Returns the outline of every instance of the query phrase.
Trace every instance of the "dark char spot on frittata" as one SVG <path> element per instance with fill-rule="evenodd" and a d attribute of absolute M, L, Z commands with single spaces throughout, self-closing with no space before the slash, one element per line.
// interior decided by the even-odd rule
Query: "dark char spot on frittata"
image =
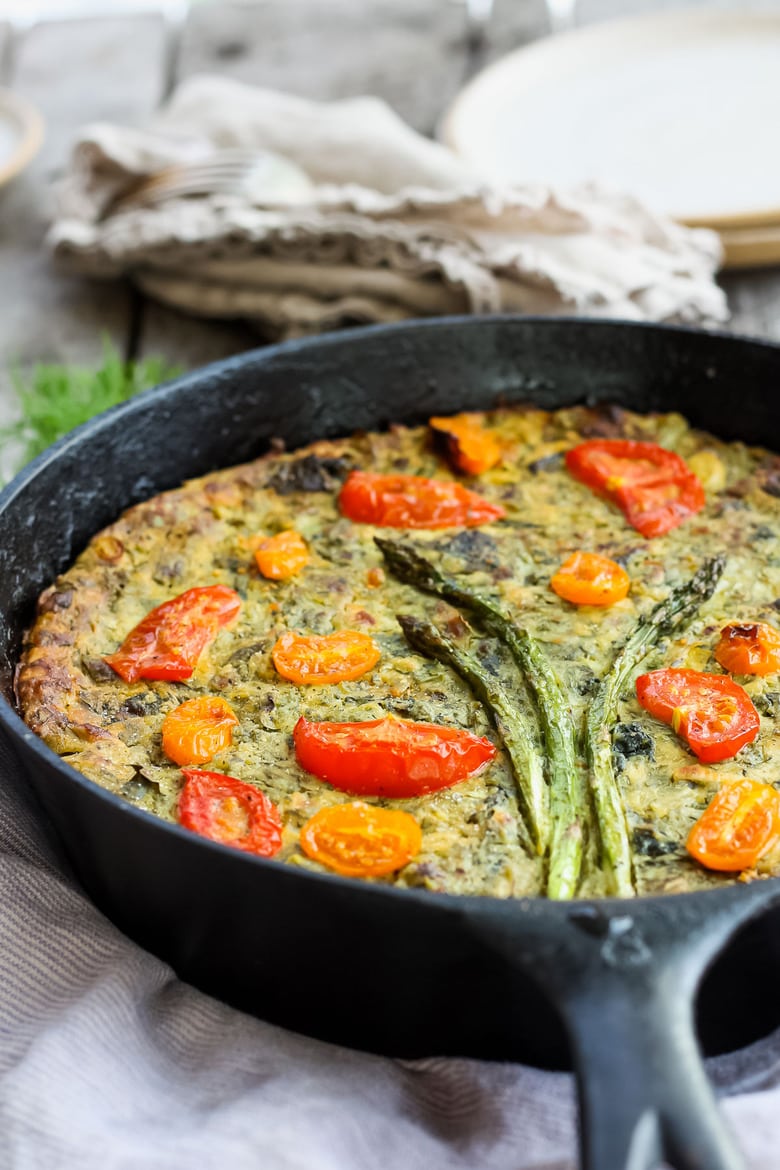
<path fill-rule="evenodd" d="M 594 417 L 582 426 L 581 433 L 585 438 L 620 438 L 625 435 L 625 431 L 627 415 L 625 409 L 614 403 L 599 403 L 593 409 Z"/>
<path fill-rule="evenodd" d="M 477 657 L 485 668 L 492 674 L 498 676 L 500 672 L 501 660 L 490 645 L 486 643 L 480 643 L 477 647 Z"/>
<path fill-rule="evenodd" d="M 655 859 L 675 854 L 679 854 L 681 850 L 678 843 L 669 839 L 659 837 L 652 828 L 642 827 L 634 830 L 632 834 L 632 844 L 634 849 L 638 854 L 651 859 Z"/>
<path fill-rule="evenodd" d="M 761 715 L 769 717 L 774 717 L 780 710 L 780 693 L 768 691 L 761 694 L 754 694 L 752 697 L 754 705 Z"/>
<path fill-rule="evenodd" d="M 274 472 L 267 483 L 278 494 L 284 496 L 299 492 L 316 492 L 336 490 L 351 469 L 349 461 L 343 458 L 322 458 L 312 453 L 302 458 L 281 464 Z"/>
<path fill-rule="evenodd" d="M 500 567 L 500 556 L 495 542 L 492 537 L 476 528 L 463 530 L 453 537 L 445 541 L 436 542 L 434 546 L 442 553 L 460 558 L 469 570 L 475 571 Z"/>
<path fill-rule="evenodd" d="M 117 677 L 114 671 L 102 658 L 92 657 L 82 657 L 82 667 L 92 680 L 97 683 L 114 681 Z"/>
<path fill-rule="evenodd" d="M 772 468 L 764 473 L 760 486 L 763 491 L 769 495 L 776 498 L 780 498 L 780 469 Z"/>
<path fill-rule="evenodd" d="M 599 688 L 600 684 L 599 678 L 593 672 L 586 668 L 576 683 L 576 688 L 579 694 L 583 696 L 594 695 Z"/>
<path fill-rule="evenodd" d="M 126 699 L 119 709 L 119 715 L 142 716 L 157 714 L 161 708 L 163 700 L 159 695 L 151 691 L 133 695 Z"/>
<path fill-rule="evenodd" d="M 45 613 L 54 612 L 68 609 L 71 605 L 73 597 L 73 589 L 56 590 L 56 589 L 43 596 L 39 605 L 39 613 Z"/>
<path fill-rule="evenodd" d="M 135 776 L 122 786 L 121 795 L 127 800 L 140 803 L 148 796 L 159 792 L 159 786 L 142 771 L 141 767 L 135 766 Z"/>
<path fill-rule="evenodd" d="M 638 723 L 618 723 L 613 732 L 613 758 L 616 769 L 620 772 L 624 769 L 628 758 L 636 756 L 645 756 L 650 759 L 654 759 L 654 745 L 653 740 L 649 733 Z"/>
<path fill-rule="evenodd" d="M 536 460 L 528 464 L 528 469 L 532 474 L 536 474 L 557 469 L 563 465 L 564 456 L 562 452 L 557 452 Z"/>

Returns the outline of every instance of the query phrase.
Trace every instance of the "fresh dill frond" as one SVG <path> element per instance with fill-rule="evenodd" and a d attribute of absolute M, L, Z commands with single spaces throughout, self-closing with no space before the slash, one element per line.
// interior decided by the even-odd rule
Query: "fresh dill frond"
<path fill-rule="evenodd" d="M 107 339 L 104 343 L 103 361 L 99 368 L 57 364 L 38 364 L 23 375 L 17 370 L 12 373 L 12 383 L 16 397 L 19 417 L 0 430 L 0 442 L 13 444 L 14 471 L 45 450 L 58 439 L 99 413 L 134 396 L 141 391 L 177 376 L 182 370 L 157 357 L 146 358 L 138 362 L 125 362 Z"/>

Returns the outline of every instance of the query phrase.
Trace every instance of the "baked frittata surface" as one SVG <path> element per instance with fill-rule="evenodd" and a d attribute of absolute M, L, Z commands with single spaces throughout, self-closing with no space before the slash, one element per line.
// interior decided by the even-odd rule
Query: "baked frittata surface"
<path fill-rule="evenodd" d="M 298 845 L 301 827 L 319 809 L 351 799 L 297 765 L 291 735 L 298 719 L 358 722 L 392 715 L 471 730 L 496 742 L 499 754 L 487 768 L 462 784 L 415 799 L 371 801 L 412 813 L 423 831 L 422 850 L 400 873 L 374 880 L 458 894 L 516 897 L 544 892 L 544 864 L 529 845 L 514 777 L 490 718 L 467 684 L 447 667 L 412 653 L 395 619 L 399 612 L 429 617 L 501 679 L 519 706 L 533 720 L 530 698 L 506 649 L 453 607 L 393 579 L 372 539 L 390 531 L 346 519 L 338 509 L 338 491 L 350 469 L 457 478 L 431 444 L 428 428 L 399 428 L 319 443 L 293 453 L 274 452 L 246 465 L 210 474 L 134 507 L 92 540 L 74 564 L 43 594 L 18 672 L 17 695 L 23 718 L 48 745 L 88 779 L 157 816 L 175 822 L 183 773 L 161 752 L 161 721 L 186 698 L 207 694 L 225 697 L 240 721 L 232 745 L 207 766 L 258 786 L 278 807 L 284 827 L 279 862 L 320 870 Z M 780 606 L 780 460 L 770 453 L 693 430 L 680 415 L 639 416 L 622 410 L 579 407 L 550 413 L 530 408 L 501 409 L 478 416 L 499 438 L 503 454 L 498 466 L 465 483 L 506 510 L 506 518 L 482 527 L 395 533 L 448 573 L 500 600 L 542 645 L 568 694 L 579 724 L 594 689 L 637 620 L 716 552 L 727 555 L 726 569 L 714 594 L 680 636 L 660 643 L 636 673 L 664 666 L 720 671 L 711 653 L 724 620 L 777 623 Z M 761 734 L 732 760 L 704 768 L 676 735 L 641 709 L 632 688 L 623 693 L 612 758 L 627 812 L 638 893 L 680 892 L 735 880 L 703 868 L 685 852 L 686 836 L 723 778 L 744 775 L 780 787 L 780 678 L 737 677 L 761 713 Z M 630 526 L 616 508 L 573 478 L 563 463 L 564 451 L 593 436 L 650 440 L 683 456 L 706 488 L 706 508 L 666 535 L 648 541 Z M 219 632 L 187 682 L 123 682 L 104 661 L 152 608 L 188 589 L 214 583 L 232 586 L 244 601 L 236 624 Z M 276 674 L 270 652 L 285 630 L 323 634 L 342 629 L 365 630 L 382 650 L 377 667 L 355 682 L 300 687 Z M 628 598 L 608 608 L 571 606 L 550 589 L 550 578 L 569 554 L 583 549 L 604 554 L 624 566 L 632 579 Z M 292 528 L 304 536 L 311 558 L 301 574 L 278 583 L 261 577 L 252 554 L 254 538 Z M 589 826 L 580 895 L 598 896 L 606 892 L 597 830 Z M 778 859 L 770 854 L 752 877 L 773 872 Z"/>

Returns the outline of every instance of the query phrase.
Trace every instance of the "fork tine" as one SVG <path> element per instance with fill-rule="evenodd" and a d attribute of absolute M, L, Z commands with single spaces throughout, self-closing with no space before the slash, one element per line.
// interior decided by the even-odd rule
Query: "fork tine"
<path fill-rule="evenodd" d="M 132 188 L 118 197 L 111 207 L 112 212 L 129 204 L 141 203 L 151 197 L 169 197 L 181 187 L 191 188 L 196 185 L 202 189 L 209 189 L 216 185 L 223 186 L 227 184 L 236 185 L 249 173 L 250 168 L 244 167 L 235 169 L 215 170 L 193 172 L 183 171 L 163 176 L 158 176 L 152 181 L 147 181 Z"/>
<path fill-rule="evenodd" d="M 233 181 L 221 181 L 205 185 L 201 183 L 184 184 L 180 186 L 167 188 L 160 191 L 147 193 L 142 196 L 116 204 L 112 213 L 129 210 L 134 207 L 150 206 L 183 197 L 223 193 L 239 190 L 239 184 Z"/>
<path fill-rule="evenodd" d="M 133 206 L 140 206 L 188 194 L 207 193 L 213 190 L 223 191 L 238 186 L 257 164 L 262 152 L 245 148 L 229 148 L 216 151 L 210 156 L 192 162 L 172 165 L 146 177 L 118 196 L 106 210 L 103 218 Z"/>
<path fill-rule="evenodd" d="M 241 175 L 251 168 L 245 165 L 226 165 L 221 166 L 193 168 L 178 168 L 158 173 L 143 181 L 136 189 L 139 190 L 168 184 L 175 181 L 200 180 L 215 177 Z"/>

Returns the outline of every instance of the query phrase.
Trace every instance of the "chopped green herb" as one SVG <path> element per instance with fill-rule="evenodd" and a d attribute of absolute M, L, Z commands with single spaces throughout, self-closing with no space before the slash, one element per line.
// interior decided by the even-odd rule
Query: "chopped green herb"
<path fill-rule="evenodd" d="M 106 339 L 102 365 L 96 369 L 79 366 L 40 363 L 24 375 L 17 371 L 12 376 L 20 418 L 0 430 L 0 442 L 16 444 L 17 450 L 15 461 L 17 470 L 60 438 L 97 414 L 132 397 L 139 392 L 178 375 L 182 371 L 156 356 L 135 363 L 124 361 Z"/>

